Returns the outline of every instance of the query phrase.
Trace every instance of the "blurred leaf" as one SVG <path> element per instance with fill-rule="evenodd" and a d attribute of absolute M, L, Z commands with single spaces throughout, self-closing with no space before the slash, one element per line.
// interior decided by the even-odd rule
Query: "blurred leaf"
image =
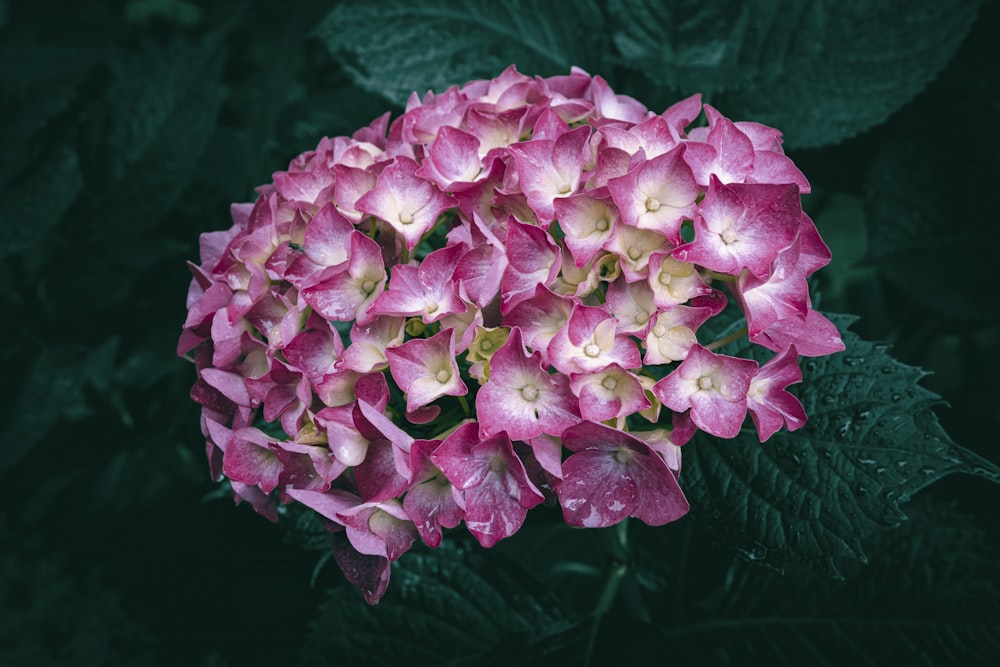
<path fill-rule="evenodd" d="M 111 182 L 98 209 L 98 214 L 108 219 L 114 229 L 133 235 L 152 226 L 166 215 L 184 188 L 215 127 L 216 118 L 222 99 L 220 78 L 224 56 L 221 34 L 217 34 L 195 45 L 178 39 L 161 51 L 150 45 L 137 54 L 121 53 L 111 60 L 113 83 L 108 96 L 111 116 L 107 148 Z"/>
<path fill-rule="evenodd" d="M 415 551 L 393 564 L 392 581 L 385 596 L 377 606 L 366 605 L 358 591 L 347 586 L 334 590 L 323 607 L 301 652 L 303 667 L 333 664 L 372 665 L 411 664 L 460 665 L 511 665 L 537 660 L 543 665 L 550 654 L 564 648 L 564 641 L 574 624 L 524 569 L 497 554 L 488 555 L 476 545 L 470 548 L 446 543 L 436 551 Z"/>
<path fill-rule="evenodd" d="M 312 146 L 322 137 L 342 135 L 349 136 L 358 129 L 366 126 L 386 111 L 384 99 L 354 85 L 344 85 L 326 92 L 313 92 L 306 98 L 297 100 L 283 111 L 279 125 L 284 129 L 289 141 L 298 146 Z"/>
<path fill-rule="evenodd" d="M 304 549 L 311 550 L 329 551 L 331 544 L 331 534 L 317 513 L 297 503 L 281 506 L 279 510 L 282 514 L 281 522 L 287 529 L 284 539 L 285 543 Z"/>
<path fill-rule="evenodd" d="M 27 540 L 0 530 L 0 632 L 0 663 L 6 667 L 52 666 L 61 667 L 147 666 L 155 664 L 154 641 L 148 630 L 131 618 L 120 603 L 118 594 L 105 588 L 99 580 L 97 571 L 89 566 L 83 574 L 75 572 L 58 558 L 27 547 Z"/>
<path fill-rule="evenodd" d="M 118 345 L 118 338 L 111 338 L 84 357 L 78 346 L 68 345 L 43 349 L 29 371 L 23 387 L 19 387 L 19 398 L 12 403 L 4 421 L 3 436 L 0 440 L 0 474 L 13 465 L 44 437 L 51 427 L 61 418 L 80 419 L 91 413 L 92 407 L 83 390 L 89 386 L 103 392 L 107 390 L 113 361 Z"/>
<path fill-rule="evenodd" d="M 1000 218 L 993 207 L 985 206 L 982 197 L 969 197 L 963 193 L 990 192 L 1000 175 L 1000 157 L 987 146 L 962 142 L 941 151 L 915 142 L 907 137 L 887 143 L 871 168 L 867 185 L 868 251 L 866 261 L 918 304 L 932 309 L 938 314 L 964 321 L 999 319 L 1000 309 L 982 299 L 981 286 L 993 280 L 996 259 L 1000 254 L 1000 237 L 995 230 Z"/>
<path fill-rule="evenodd" d="M 494 77 L 511 64 L 516 64 L 519 71 L 529 75 L 567 74 L 573 65 L 599 69 L 603 64 L 607 31 L 601 28 L 605 19 L 594 0 L 579 0 L 570 7 L 555 3 L 536 3 L 523 0 L 467 0 L 458 3 L 442 0 L 418 3 L 400 0 L 376 3 L 353 0 L 341 4 L 329 14 L 315 32 L 332 53 L 350 59 L 346 66 L 357 84 L 398 104 L 404 103 L 411 92 L 422 93 L 428 89 L 440 92 L 475 78 Z"/>
<path fill-rule="evenodd" d="M 681 481 L 695 512 L 709 519 L 714 527 L 747 558 L 781 569 L 788 564 L 803 563 L 837 575 L 835 561 L 843 556 L 863 560 L 862 538 L 906 518 L 898 507 L 919 490 L 949 474 L 961 472 L 1000 482 L 1000 468 L 954 443 L 942 429 L 932 408 L 941 398 L 917 384 L 925 372 L 892 359 L 885 346 L 864 341 L 845 329 L 854 319 L 848 316 L 833 316 L 848 349 L 830 357 L 803 360 L 804 381 L 798 392 L 810 420 L 805 427 L 795 432 L 782 431 L 760 444 L 754 429 L 746 429 L 732 442 L 700 435 L 686 447 Z M 749 353 L 760 361 L 772 354 L 744 340 L 723 350 L 741 357 Z"/>
<path fill-rule="evenodd" d="M 44 163 L 28 170 L 19 186 L 6 193 L 0 201 L 0 219 L 4 224 L 0 226 L 0 258 L 11 256 L 42 242 L 54 229 L 63 215 L 71 207 L 83 188 L 84 183 L 77 154 L 68 146 L 60 146 L 51 153 Z"/>
<path fill-rule="evenodd" d="M 78 94 L 80 88 L 96 61 L 98 50 L 43 44 L 26 33 L 8 33 L 0 43 L 0 142 L 6 155 L 15 157 L 0 162 L 0 190 L 17 171 L 29 171 L 29 184 L 39 178 L 46 181 L 45 167 L 55 161 L 57 168 L 64 159 L 57 155 L 54 160 L 47 158 L 40 165 L 34 160 L 44 150 L 36 135 L 68 109 Z M 0 244 L 0 252 L 6 249 L 6 244 Z"/>
<path fill-rule="evenodd" d="M 823 0 L 807 3 L 784 0 L 661 3 L 650 0 L 613 0 L 609 13 L 613 21 L 614 40 L 626 64 L 641 70 L 658 83 L 686 94 L 702 91 L 712 96 L 711 102 L 721 109 L 781 129 L 790 147 L 816 147 L 836 143 L 881 123 L 920 92 L 943 69 L 967 33 L 975 17 L 978 1 L 951 4 L 930 0 L 853 0 Z"/>
<path fill-rule="evenodd" d="M 747 2 L 736 0 L 708 3 L 698 0 L 683 0 L 667 3 L 650 0 L 611 0 L 608 7 L 613 26 L 613 40 L 625 64 L 643 71 L 659 84 L 681 91 L 711 94 L 724 90 L 770 81 L 782 74 L 790 60 L 814 54 L 820 49 L 816 37 L 822 34 L 825 16 L 821 4 L 797 2 L 793 0 L 759 0 Z"/>
<path fill-rule="evenodd" d="M 869 565 L 852 567 L 843 582 L 812 574 L 783 576 L 741 561 L 731 564 L 722 589 L 701 602 L 702 613 L 688 614 L 674 622 L 647 630 L 651 641 L 683 663 L 731 665 L 879 665 L 890 664 L 941 665 L 993 665 L 1000 659 L 1000 572 L 996 567 L 999 551 L 971 521 L 952 506 L 916 502 L 911 519 L 896 530 L 879 532 L 866 542 L 872 557 Z"/>

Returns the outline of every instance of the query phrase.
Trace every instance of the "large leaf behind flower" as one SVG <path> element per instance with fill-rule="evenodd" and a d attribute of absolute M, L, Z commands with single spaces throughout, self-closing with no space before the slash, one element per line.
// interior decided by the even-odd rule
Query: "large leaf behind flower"
<path fill-rule="evenodd" d="M 781 569 L 787 564 L 804 563 L 837 574 L 836 560 L 844 556 L 864 560 L 862 538 L 906 519 L 899 507 L 921 489 L 947 475 L 960 471 L 1000 482 L 1000 468 L 952 442 L 941 427 L 931 407 L 942 401 L 939 396 L 917 384 L 924 372 L 892 359 L 885 346 L 867 342 L 845 329 L 853 318 L 835 315 L 847 351 L 828 357 L 802 360 L 805 379 L 798 392 L 810 421 L 798 432 L 781 431 L 762 445 L 751 427 L 729 442 L 701 435 L 686 446 L 681 482 L 692 503 L 692 512 L 707 520 L 747 558 Z M 723 351 L 746 357 L 750 342 L 742 341 Z M 771 354 L 755 345 L 749 353 L 761 362 Z"/>
<path fill-rule="evenodd" d="M 613 23 L 614 41 L 625 64 L 640 71 L 652 81 L 685 94 L 701 92 L 711 95 L 711 102 L 730 115 L 738 112 L 741 118 L 770 124 L 782 130 L 789 147 L 815 147 L 832 144 L 880 124 L 917 94 L 943 69 L 969 30 L 979 2 L 944 3 L 937 0 L 818 0 L 810 3 L 793 0 L 723 0 L 717 3 L 694 0 L 666 3 L 655 0 L 611 0 L 608 14 Z"/>
<path fill-rule="evenodd" d="M 934 147 L 913 143 L 911 136 L 902 136 L 885 144 L 871 169 L 867 185 L 868 252 L 866 262 L 917 303 L 953 320 L 968 321 L 996 321 L 1000 316 L 1000 309 L 983 301 L 980 287 L 995 279 L 995 259 L 1000 253 L 1000 237 L 995 233 L 996 215 L 985 212 L 982 198 L 962 196 L 961 192 L 988 192 L 1000 174 L 1000 158 L 995 149 L 1000 141 L 963 142 L 935 154 Z M 965 166 L 959 170 L 953 168 L 957 163 Z"/>
<path fill-rule="evenodd" d="M 632 635 L 641 637 L 635 650 L 669 651 L 677 664 L 778 665 L 993 665 L 1000 662 L 1000 609 L 995 602 L 1000 591 L 1000 573 L 996 566 L 999 549 L 988 533 L 951 505 L 923 495 L 907 508 L 913 518 L 895 530 L 881 532 L 864 541 L 871 558 L 869 564 L 845 563 L 843 581 L 813 573 L 800 572 L 783 575 L 743 562 L 720 563 L 706 571 L 702 562 L 673 561 L 664 566 L 662 557 L 648 560 L 669 581 L 687 582 L 686 589 L 672 588 L 649 601 L 654 610 L 653 623 Z M 661 530 L 636 530 L 636 547 L 657 554 L 676 550 Z M 703 554 L 710 545 L 698 534 L 689 553 Z M 696 586 L 699 580 L 714 579 L 718 586 L 707 593 Z"/>
<path fill-rule="evenodd" d="M 336 7 L 317 29 L 317 34 L 331 52 L 345 57 L 350 71 L 359 85 L 398 103 L 403 103 L 411 92 L 433 89 L 436 93 L 471 79 L 493 77 L 513 63 L 522 73 L 547 75 L 568 73 L 571 66 L 592 67 L 601 62 L 607 38 L 600 10 L 593 0 L 577 0 L 570 5 L 530 2 L 526 0 L 482 0 L 413 2 L 409 0 L 378 2 L 351 0 Z"/>
<path fill-rule="evenodd" d="M 356 666 L 410 664 L 461 665 L 503 665 L 532 663 L 536 659 L 541 665 L 556 652 L 564 650 L 577 639 L 576 625 L 560 608 L 553 597 L 539 586 L 522 567 L 494 552 L 485 552 L 477 545 L 470 548 L 447 542 L 435 551 L 415 549 L 394 564 L 388 591 L 376 607 L 367 605 L 355 588 L 344 586 L 334 590 L 323 607 L 301 652 L 303 667 L 348 664 Z"/>

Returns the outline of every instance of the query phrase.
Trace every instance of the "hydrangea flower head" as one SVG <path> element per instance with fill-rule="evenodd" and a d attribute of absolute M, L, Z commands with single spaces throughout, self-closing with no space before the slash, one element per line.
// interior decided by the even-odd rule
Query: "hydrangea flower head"
<path fill-rule="evenodd" d="M 433 549 L 462 525 L 485 548 L 516 533 L 534 507 L 557 504 L 567 524 L 584 527 L 610 526 L 631 517 L 655 526 L 677 520 L 688 511 L 680 475 L 682 450 L 698 430 L 723 439 L 755 427 L 762 443 L 782 428 L 799 429 L 808 417 L 788 387 L 801 380 L 798 355 L 820 356 L 844 349 L 834 326 L 811 305 L 806 278 L 830 260 L 829 252 L 800 203 L 810 184 L 783 152 L 778 130 L 732 121 L 694 95 L 658 113 L 581 70 L 550 78 L 528 77 L 511 67 L 497 77 L 410 98 L 400 119 L 383 115 L 350 136 L 325 138 L 262 186 L 255 204 L 234 204 L 230 229 L 203 233 L 177 353 L 193 359 L 197 376 L 191 395 L 198 404 L 212 478 L 227 478 L 236 498 L 273 521 L 294 506 L 317 513 L 330 530 L 333 558 L 371 604 L 377 602 L 389 584 L 390 566 L 419 539 Z M 713 341 L 733 310 L 743 311 L 748 342 L 774 352 L 765 365 L 713 351 L 733 337 Z"/>

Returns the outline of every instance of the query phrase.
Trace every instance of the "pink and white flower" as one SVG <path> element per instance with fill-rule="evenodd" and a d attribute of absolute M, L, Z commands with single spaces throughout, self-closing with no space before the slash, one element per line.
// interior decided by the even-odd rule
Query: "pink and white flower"
<path fill-rule="evenodd" d="M 520 330 L 514 328 L 505 344 L 490 359 L 490 380 L 480 389 L 476 399 L 476 406 L 482 437 L 490 437 L 503 431 L 513 440 L 528 440 L 543 433 L 559 436 L 564 429 L 580 420 L 578 402 L 569 387 L 569 378 L 563 374 L 550 375 L 543 366 L 538 352 L 529 354 L 525 351 Z"/>
<path fill-rule="evenodd" d="M 503 432 L 481 440 L 475 422 L 458 427 L 431 455 L 431 460 L 456 488 L 463 491 L 465 509 L 464 520 L 469 530 L 484 547 L 491 547 L 499 540 L 514 534 L 522 525 L 528 510 L 542 502 L 544 497 L 527 476 L 523 463 L 515 455 L 510 438 Z"/>
<path fill-rule="evenodd" d="M 691 347 L 686 358 L 676 370 L 658 382 L 653 388 L 653 392 L 663 405 L 677 412 L 691 411 L 691 418 L 700 429 L 722 438 L 734 438 L 739 431 L 747 412 L 747 399 L 750 383 L 758 368 L 756 361 L 716 354 L 697 344 Z"/>
<path fill-rule="evenodd" d="M 461 378 L 456 361 L 454 329 L 446 329 L 427 339 L 412 339 L 399 346 L 387 349 L 386 353 L 393 378 L 407 396 L 406 410 L 411 412 L 445 395 L 463 396 L 469 391 Z"/>
<path fill-rule="evenodd" d="M 674 476 L 663 459 L 645 442 L 625 432 L 592 422 L 582 422 L 563 433 L 563 445 L 574 453 L 562 463 L 563 478 L 558 482 L 557 491 L 564 518 L 571 525 L 586 527 L 605 527 L 616 524 L 632 515 L 650 525 L 661 525 L 678 519 L 689 511 L 689 505 Z"/>
<path fill-rule="evenodd" d="M 812 308 L 806 279 L 830 260 L 830 252 L 800 204 L 810 184 L 782 150 L 780 132 L 754 122 L 733 122 L 706 105 L 707 127 L 690 127 L 703 111 L 700 95 L 681 100 L 659 115 L 576 67 L 564 76 L 528 77 L 510 67 L 497 77 L 409 98 L 404 115 L 392 122 L 386 113 L 350 136 L 324 138 L 260 188 L 256 203 L 231 206 L 232 227 L 201 236 L 201 264 L 194 264 L 178 354 L 192 358 L 198 376 L 190 395 L 200 406 L 205 449 L 213 479 L 227 478 L 236 499 L 276 522 L 281 504 L 299 503 L 324 517 L 336 563 L 372 604 L 384 594 L 394 561 L 418 538 L 435 548 L 461 521 L 484 547 L 516 533 L 532 506 L 558 499 L 567 524 L 606 527 L 633 516 L 654 526 L 678 519 L 689 509 L 678 484 L 682 449 L 699 429 L 721 439 L 737 436 L 749 411 L 761 441 L 805 424 L 806 412 L 786 387 L 801 380 L 797 355 L 820 356 L 844 349 L 836 326 Z M 765 364 L 711 352 L 742 333 L 702 344 L 707 319 L 742 310 L 749 342 L 777 353 Z M 728 311 L 720 283 L 736 298 Z"/>

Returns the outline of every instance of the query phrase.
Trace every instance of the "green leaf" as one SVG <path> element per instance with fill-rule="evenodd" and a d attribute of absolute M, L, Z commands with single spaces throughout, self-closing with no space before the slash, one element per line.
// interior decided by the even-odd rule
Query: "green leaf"
<path fill-rule="evenodd" d="M 148 667 L 156 664 L 156 642 L 148 627 L 135 619 L 133 610 L 127 609 L 119 592 L 107 589 L 102 572 L 89 563 L 73 562 L 67 556 L 38 547 L 31 536 L 12 534 L 0 526 L 0 631 L 0 664 L 10 667 L 36 665 L 51 667 Z"/>
<path fill-rule="evenodd" d="M 357 84 L 402 105 L 411 92 L 430 89 L 439 92 L 472 79 L 493 77 L 513 63 L 525 74 L 551 75 L 568 73 L 571 66 L 591 67 L 600 66 L 606 40 L 602 13 L 594 0 L 577 0 L 570 9 L 557 3 L 536 3 L 525 0 L 482 0 L 414 2 L 398 0 L 377 3 L 354 0 L 340 4 L 330 13 L 315 32 L 333 55 L 345 56 L 349 61 L 347 68 Z"/>
<path fill-rule="evenodd" d="M 13 465 L 37 444 L 60 418 L 81 419 L 91 414 L 92 408 L 84 390 L 89 386 L 100 392 L 106 392 L 119 340 L 113 337 L 84 357 L 78 346 L 70 345 L 44 349 L 35 361 L 19 394 L 5 418 L 0 447 L 0 474 Z"/>
<path fill-rule="evenodd" d="M 108 96 L 111 116 L 108 140 L 108 165 L 111 182 L 99 212 L 114 225 L 130 234 L 151 227 L 168 213 L 189 180 L 213 130 L 222 99 L 220 79 L 224 57 L 219 34 L 196 45 L 177 40 L 165 49 L 146 48 L 137 54 L 124 54 L 112 61 L 113 83 Z"/>
<path fill-rule="evenodd" d="M 814 37 L 822 28 L 823 13 L 820 4 L 787 0 L 727 1 L 708 3 L 697 0 L 683 0 L 667 3 L 650 0 L 612 0 L 608 5 L 613 27 L 613 40 L 626 65 L 642 70 L 659 84 L 688 93 L 701 92 L 708 95 L 724 90 L 752 85 L 773 80 L 784 72 L 788 61 L 809 55 L 819 49 Z"/>
<path fill-rule="evenodd" d="M 871 168 L 866 185 L 867 192 L 868 250 L 866 262 L 917 303 L 951 319 L 964 320 L 997 320 L 1000 310 L 983 301 L 980 287 L 992 280 L 996 258 L 1000 253 L 1000 236 L 995 233 L 996 216 L 985 210 L 982 198 L 961 196 L 961 192 L 989 192 L 1000 175 L 1000 158 L 986 147 L 964 142 L 940 152 L 915 144 L 908 137 L 887 143 Z M 970 167 L 956 169 L 956 164 Z"/>
<path fill-rule="evenodd" d="M 615 43 L 627 64 L 644 72 L 656 82 L 685 94 L 704 92 L 713 97 L 710 101 L 728 115 L 769 124 L 783 131 L 787 145 L 799 148 L 833 144 L 880 124 L 922 90 L 947 64 L 974 21 L 978 2 L 942 3 L 935 0 L 859 0 L 848 3 L 832 0 L 805 3 L 786 0 L 660 3 L 649 0 L 615 0 L 610 7 Z"/>
<path fill-rule="evenodd" d="M 67 111 L 96 61 L 97 50 L 40 43 L 36 36 L 20 32 L 8 32 L 0 45 L 0 142 L 7 156 L 17 157 L 0 162 L 0 186 L 4 186 L 9 178 L 21 170 L 27 170 L 33 179 L 39 176 L 37 157 L 44 153 L 43 142 L 38 141 L 39 132 L 52 125 L 54 120 Z"/>
<path fill-rule="evenodd" d="M 747 558 L 781 569 L 789 564 L 803 563 L 837 575 L 836 560 L 843 557 L 865 560 L 861 539 L 906 518 L 899 506 L 923 488 L 949 474 L 961 472 L 1000 482 L 1000 468 L 954 443 L 942 429 L 932 408 L 941 398 L 917 384 L 924 372 L 892 359 L 885 346 L 864 341 L 845 329 L 854 319 L 848 316 L 833 316 L 847 347 L 845 352 L 828 357 L 802 360 L 804 380 L 798 392 L 810 421 L 802 430 L 776 433 L 767 443 L 760 443 L 753 428 L 745 428 L 734 441 L 723 441 L 702 435 L 686 446 L 681 482 L 692 504 L 692 512 L 705 518 Z M 745 357 L 750 343 L 744 340 L 724 350 Z M 755 345 L 749 353 L 761 361 L 771 354 Z"/>
<path fill-rule="evenodd" d="M 683 662 L 736 665 L 858 665 L 911 664 L 932 666 L 946 664 L 991 665 L 1000 660 L 1000 616 L 995 602 L 1000 591 L 1000 572 L 996 567 L 999 551 L 969 519 L 950 505 L 916 502 L 911 520 L 897 530 L 879 533 L 866 542 L 872 556 L 870 564 L 851 568 L 843 582 L 816 575 L 783 576 L 742 562 L 734 562 L 725 575 L 723 588 L 706 603 L 707 613 L 686 616 L 653 631 L 658 646 L 667 646 Z M 714 660 L 707 660 L 706 649 L 710 644 Z"/>
<path fill-rule="evenodd" d="M 331 546 L 330 531 L 324 526 L 323 521 L 317 513 L 294 502 L 293 504 L 278 508 L 281 515 L 281 522 L 286 528 L 288 532 L 284 535 L 284 542 L 303 549 L 312 550 L 329 551 Z"/>
<path fill-rule="evenodd" d="M 385 597 L 375 606 L 366 605 L 358 591 L 348 586 L 335 589 L 321 609 L 301 653 L 303 667 L 332 664 L 371 665 L 415 664 L 456 665 L 509 665 L 542 658 L 564 647 L 564 640 L 574 624 L 523 568 L 494 552 L 484 552 L 478 545 L 468 546 L 446 543 L 438 551 L 412 551 L 393 564 L 392 579 Z"/>
<path fill-rule="evenodd" d="M 52 231 L 83 189 L 84 183 L 77 154 L 69 147 L 61 146 L 53 150 L 40 168 L 31 169 L 22 183 L 5 194 L 0 205 L 0 218 L 4 223 L 0 228 L 0 259 L 17 254 L 43 242 Z"/>

